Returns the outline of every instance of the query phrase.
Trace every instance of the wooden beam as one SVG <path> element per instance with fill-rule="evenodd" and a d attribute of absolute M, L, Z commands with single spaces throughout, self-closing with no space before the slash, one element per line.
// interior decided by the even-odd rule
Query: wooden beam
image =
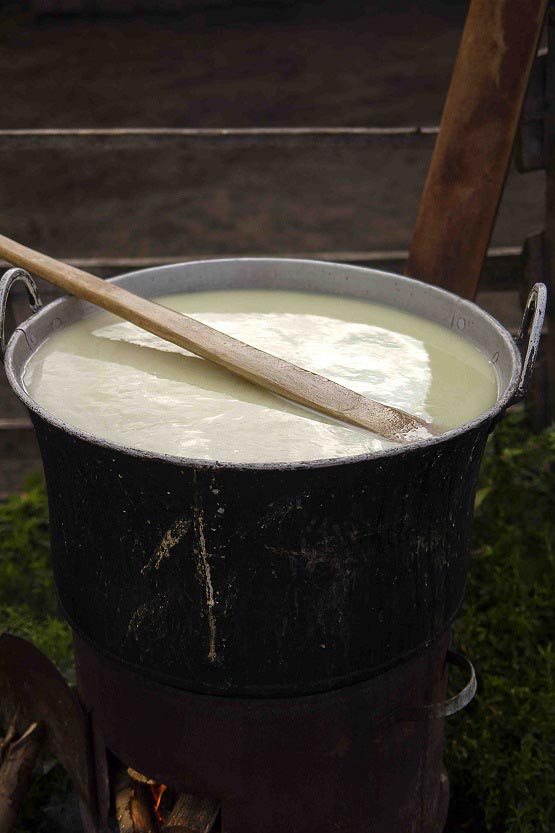
<path fill-rule="evenodd" d="M 472 0 L 469 10 L 440 126 L 440 130 L 423 192 L 406 270 L 406 274 L 446 288 L 464 297 L 473 298 L 476 294 L 479 278 L 504 184 L 519 118 L 547 7 L 548 0 Z"/>

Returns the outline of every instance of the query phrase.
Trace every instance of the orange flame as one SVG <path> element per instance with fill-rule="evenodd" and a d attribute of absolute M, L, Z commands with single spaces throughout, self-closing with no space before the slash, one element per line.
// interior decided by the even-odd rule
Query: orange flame
<path fill-rule="evenodd" d="M 154 810 L 156 817 L 159 822 L 164 822 L 164 817 L 160 809 L 161 800 L 163 795 L 167 788 L 167 786 L 163 784 L 159 785 L 152 785 L 150 787 L 154 802 Z"/>

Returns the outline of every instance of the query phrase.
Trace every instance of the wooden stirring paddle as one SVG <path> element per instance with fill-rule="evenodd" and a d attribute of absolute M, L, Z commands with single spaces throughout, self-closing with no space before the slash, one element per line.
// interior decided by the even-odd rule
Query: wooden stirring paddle
<path fill-rule="evenodd" d="M 92 303 L 159 337 L 217 364 L 257 385 L 297 403 L 397 442 L 406 443 L 430 437 L 436 433 L 432 426 L 419 418 L 361 395 L 324 377 L 246 344 L 188 316 L 136 295 L 121 287 L 47 256 L 0 235 L 0 256 L 10 263 L 28 270 L 69 293 Z"/>

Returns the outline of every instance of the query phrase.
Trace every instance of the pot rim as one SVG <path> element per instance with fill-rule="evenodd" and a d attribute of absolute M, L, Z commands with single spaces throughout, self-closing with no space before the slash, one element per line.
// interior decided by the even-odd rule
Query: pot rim
<path fill-rule="evenodd" d="M 38 346 L 31 347 L 25 333 L 36 320 L 75 299 L 67 295 L 56 299 L 43 307 L 15 329 L 8 343 L 4 358 L 5 372 L 11 387 L 30 412 L 46 422 L 78 439 L 121 453 L 142 459 L 157 460 L 173 465 L 197 469 L 216 470 L 227 469 L 253 471 L 283 471 L 333 467 L 381 460 L 397 455 L 411 452 L 448 441 L 459 435 L 475 429 L 498 418 L 514 401 L 522 366 L 522 359 L 516 343 L 510 333 L 491 315 L 474 303 L 446 290 L 412 278 L 366 267 L 302 258 L 248 257 L 235 258 L 209 258 L 135 270 L 106 279 L 110 282 L 117 283 L 127 278 L 152 271 L 172 270 L 178 267 L 193 267 L 209 264 L 248 263 L 291 263 L 325 267 L 336 267 L 359 274 L 363 272 L 387 276 L 408 287 L 424 287 L 429 292 L 471 310 L 495 331 L 507 347 L 513 360 L 513 366 L 509 383 L 493 405 L 470 421 L 433 437 L 386 449 L 351 456 L 284 462 L 243 463 L 183 457 L 138 449 L 113 442 L 75 428 L 42 407 L 27 393 L 23 384 L 23 377 L 28 358 L 16 371 L 14 359 L 15 350 L 20 338 L 24 338 L 32 355 Z"/>

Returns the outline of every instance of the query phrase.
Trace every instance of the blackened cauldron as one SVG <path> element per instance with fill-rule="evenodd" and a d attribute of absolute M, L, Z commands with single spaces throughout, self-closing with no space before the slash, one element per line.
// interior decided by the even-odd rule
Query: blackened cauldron
<path fill-rule="evenodd" d="M 428 441 L 357 457 L 303 463 L 246 465 L 177 458 L 125 448 L 73 429 L 39 407 L 24 390 L 22 379 L 26 361 L 41 342 L 58 328 L 96 311 L 91 304 L 67 297 L 40 309 L 15 331 L 5 351 L 5 366 L 11 386 L 30 411 L 43 458 L 50 506 L 53 567 L 61 607 L 78 636 L 100 653 L 153 680 L 193 692 L 252 697 L 317 693 L 366 680 L 414 654 L 445 633 L 458 610 L 464 593 L 475 488 L 487 434 L 508 406 L 522 396 L 535 356 L 545 301 L 545 287 L 534 288 L 525 317 L 521 340 L 528 339 L 524 369 L 517 344 L 497 321 L 473 304 L 443 290 L 409 279 L 364 268 L 304 260 L 263 258 L 203 261 L 149 269 L 115 278 L 115 282 L 143 296 L 234 288 L 270 288 L 338 294 L 390 305 L 452 328 L 480 348 L 494 363 L 500 380 L 497 404 L 471 422 Z M 32 294 L 35 290 L 23 270 L 12 270 L 3 280 L 2 313 L 12 281 L 23 278 Z M 155 558 L 162 540 L 173 542 L 165 558 Z"/>

